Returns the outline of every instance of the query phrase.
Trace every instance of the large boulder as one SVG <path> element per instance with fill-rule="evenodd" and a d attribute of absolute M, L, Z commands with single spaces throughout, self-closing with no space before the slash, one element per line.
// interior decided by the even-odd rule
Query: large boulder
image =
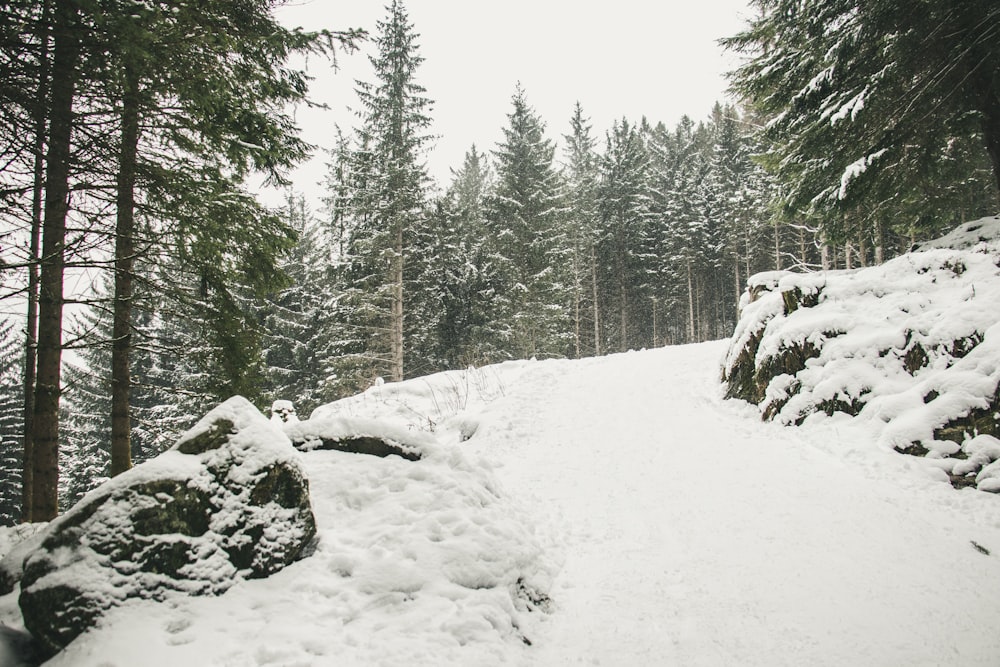
<path fill-rule="evenodd" d="M 40 546 L 25 558 L 19 603 L 26 628 L 51 651 L 59 650 L 95 623 L 105 611 L 131 598 L 160 599 L 175 593 L 199 595 L 222 593 L 241 579 L 263 577 L 276 572 L 300 557 L 316 532 L 306 481 L 289 440 L 245 399 L 235 396 L 209 413 L 164 454 L 117 477 L 95 491 L 45 529 Z"/>

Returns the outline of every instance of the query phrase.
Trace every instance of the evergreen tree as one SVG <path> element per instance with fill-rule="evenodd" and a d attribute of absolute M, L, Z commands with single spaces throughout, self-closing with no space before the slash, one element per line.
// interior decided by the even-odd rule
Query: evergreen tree
<path fill-rule="evenodd" d="M 504 138 L 495 151 L 497 178 L 495 194 L 490 201 L 488 219 L 490 241 L 488 279 L 494 283 L 492 319 L 496 328 L 494 346 L 515 358 L 527 358 L 535 356 L 561 356 L 569 353 L 572 342 L 568 327 L 572 277 L 568 275 L 567 246 L 564 226 L 563 183 L 553 164 L 555 146 L 544 135 L 544 124 L 526 101 L 523 89 L 518 85 L 512 100 L 513 110 L 508 116 L 509 125 L 504 130 Z"/>
<path fill-rule="evenodd" d="M 368 360 L 371 378 L 384 373 L 396 381 L 404 378 L 404 290 L 406 266 L 412 234 L 424 214 L 428 185 L 423 155 L 430 137 L 427 133 L 430 101 L 414 77 L 423 59 L 418 52 L 417 37 L 401 1 L 392 0 L 385 20 L 378 22 L 375 42 L 379 53 L 370 57 L 377 82 L 358 82 L 357 92 L 363 109 L 356 157 L 353 161 L 354 198 L 353 211 L 355 217 L 348 246 L 350 265 L 347 276 L 354 290 L 357 332 L 364 330 L 365 346 L 363 354 Z"/>
<path fill-rule="evenodd" d="M 496 350 L 489 347 L 488 331 L 491 325 L 486 308 L 490 288 L 484 279 L 485 202 L 491 188 L 491 173 L 486 157 L 473 146 L 466 154 L 461 168 L 452 171 L 452 182 L 446 193 L 435 201 L 415 243 L 411 293 L 415 295 L 412 311 L 414 315 L 408 336 L 415 355 L 425 365 L 413 369 L 414 373 L 459 368 L 496 359 Z"/>
<path fill-rule="evenodd" d="M 305 414 L 320 404 L 319 393 L 324 381 L 324 346 L 320 340 L 329 292 L 326 277 L 330 253 L 322 229 L 308 211 L 303 196 L 288 195 L 286 213 L 289 223 L 298 234 L 297 244 L 280 264 L 279 269 L 293 278 L 292 284 L 268 298 L 262 313 L 265 331 L 264 352 L 266 366 L 263 399 L 265 404 L 282 399 L 294 401 L 297 409 Z"/>
<path fill-rule="evenodd" d="M 22 462 L 22 439 L 23 425 L 21 371 L 21 350 L 19 334 L 12 320 L 0 324 L 0 525 L 7 526 L 16 524 L 21 518 L 22 491 L 21 486 Z"/>
<path fill-rule="evenodd" d="M 615 122 L 607 135 L 605 152 L 600 162 L 601 181 L 598 190 L 598 207 L 600 218 L 600 234 L 597 251 L 601 266 L 599 282 L 604 286 L 603 293 L 605 320 L 604 332 L 609 348 L 615 346 L 620 351 L 627 351 L 631 345 L 641 346 L 650 343 L 652 319 L 645 317 L 650 311 L 654 294 L 647 279 L 647 272 L 650 264 L 648 254 L 652 249 L 649 234 L 649 209 L 646 150 L 639 132 L 625 119 Z"/>
<path fill-rule="evenodd" d="M 785 216 L 814 215 L 822 222 L 824 235 L 831 240 L 852 241 L 858 222 L 871 226 L 870 211 L 890 212 L 897 225 L 927 229 L 934 219 L 961 208 L 965 214 L 976 215 L 995 211 L 1000 191 L 1000 82 L 995 74 L 1000 68 L 1000 16 L 988 1 L 972 0 L 954 3 L 913 1 L 895 2 L 756 0 L 760 14 L 745 31 L 725 41 L 728 46 L 750 56 L 733 75 L 734 86 L 767 122 L 767 135 L 773 146 L 768 162 L 783 184 Z M 960 182 L 979 180 L 978 195 L 961 207 L 948 199 L 956 190 L 934 185 L 940 177 L 950 177 Z M 961 174 L 956 174 L 948 157 L 957 146 L 968 146 L 976 138 L 986 145 L 986 153 L 962 163 Z M 985 206 L 982 194 L 988 186 L 980 178 L 990 162 L 993 166 L 993 202 Z"/>
<path fill-rule="evenodd" d="M 570 121 L 571 133 L 564 136 L 566 163 L 563 171 L 567 186 L 567 214 L 571 261 L 573 299 L 574 353 L 578 358 L 587 354 L 600 355 L 602 350 L 600 330 L 601 319 L 599 305 L 597 259 L 596 250 L 598 235 L 597 195 L 599 175 L 595 141 L 591 136 L 591 126 L 583 114 L 582 106 L 577 101 Z"/>

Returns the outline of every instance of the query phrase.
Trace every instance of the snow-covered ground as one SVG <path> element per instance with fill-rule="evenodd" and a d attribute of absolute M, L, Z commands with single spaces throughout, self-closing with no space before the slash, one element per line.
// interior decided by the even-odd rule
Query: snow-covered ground
<path fill-rule="evenodd" d="M 718 377 L 725 341 L 576 361 L 520 362 L 478 371 L 476 391 L 447 391 L 471 385 L 460 372 L 374 389 L 367 398 L 324 408 L 319 417 L 387 415 L 398 427 L 431 431 L 439 443 L 419 462 L 318 450 L 300 455 L 311 484 L 320 537 L 316 554 L 265 580 L 242 582 L 220 597 L 179 599 L 166 604 L 130 602 L 47 664 L 61 667 L 157 665 L 539 665 L 1000 665 L 1000 497 L 977 490 L 953 490 L 920 461 L 878 445 L 877 422 L 836 416 L 794 427 L 761 422 L 756 406 L 723 399 Z M 17 627 L 16 595 L 0 598 L 0 621 Z"/>

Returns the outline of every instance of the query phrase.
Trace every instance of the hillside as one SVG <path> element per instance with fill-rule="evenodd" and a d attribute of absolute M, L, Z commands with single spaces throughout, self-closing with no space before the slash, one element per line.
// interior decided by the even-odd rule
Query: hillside
<path fill-rule="evenodd" d="M 447 394 L 453 398 L 451 417 L 437 412 L 440 454 L 419 462 L 324 451 L 303 454 L 321 534 L 318 553 L 265 580 L 244 582 L 220 597 L 128 603 L 48 665 L 316 665 L 441 664 L 770 665 L 996 664 L 1000 641 L 991 626 L 1000 613 L 1000 506 L 993 494 L 953 490 L 897 454 L 875 446 L 876 431 L 866 422 L 834 419 L 793 429 L 760 421 L 755 408 L 722 398 L 715 372 L 726 348 L 721 342 L 572 362 L 521 362 L 466 374 L 446 374 L 378 390 L 330 411 L 359 418 L 386 410 L 400 427 L 422 425 Z M 6 625 L 17 626 L 16 601 L 10 595 L 0 600 Z"/>
<path fill-rule="evenodd" d="M 939 399 L 954 407 L 996 370 L 994 310 L 978 306 L 998 290 L 975 242 L 971 254 L 950 248 L 908 257 L 914 288 L 896 293 L 865 270 L 899 278 L 908 274 L 896 264 L 825 277 L 824 298 L 785 314 L 782 290 L 761 290 L 744 309 L 743 333 L 764 322 L 759 351 L 797 329 L 803 312 L 822 319 L 838 308 L 846 327 L 841 348 L 828 343 L 799 370 L 801 390 L 763 421 L 767 406 L 727 399 L 718 374 L 740 351 L 741 332 L 734 339 L 574 361 L 520 361 L 376 386 L 361 395 L 322 407 L 288 433 L 334 428 L 388 433 L 419 454 L 413 460 L 320 450 L 297 453 L 310 485 L 319 538 L 312 555 L 265 579 L 243 581 L 220 596 L 127 602 L 46 664 L 59 667 L 211 665 L 611 665 L 996 665 L 1000 657 L 1000 499 L 994 494 L 945 484 L 961 460 L 990 465 L 982 456 L 935 455 L 931 408 Z M 820 404 L 822 363 L 851 365 L 831 378 L 875 378 L 854 416 L 835 410 L 789 411 L 795 399 Z M 911 328 L 929 360 L 910 374 L 905 353 L 869 354 L 883 332 L 869 323 L 890 321 L 889 303 L 939 328 Z M 0 664 L 13 663 L 21 619 L 15 593 L 0 598 Z M 927 457 L 901 456 L 891 438 L 908 424 L 931 428 Z M 964 355 L 932 343 L 937 332 L 981 335 Z M 910 421 L 873 407 L 915 395 Z M 759 276 L 755 285 L 795 284 L 805 296 L 808 277 Z M 974 309 L 953 295 L 964 294 L 963 278 L 975 277 Z M 846 310 L 867 289 L 883 302 Z M 913 303 L 952 304 L 957 310 L 918 308 Z M 990 444 L 983 434 L 953 445 Z M 771 308 L 771 318 L 756 318 L 753 306 Z M 940 393 L 925 402 L 922 392 L 932 385 Z M 938 299 L 926 283 L 948 290 Z"/>

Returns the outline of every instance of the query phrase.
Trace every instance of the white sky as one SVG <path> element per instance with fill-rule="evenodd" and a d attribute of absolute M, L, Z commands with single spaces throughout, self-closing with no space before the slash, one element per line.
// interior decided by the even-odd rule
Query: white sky
<path fill-rule="evenodd" d="M 735 64 L 734 56 L 725 53 L 715 40 L 738 32 L 749 13 L 746 0 L 702 0 L 672 1 L 628 0 L 588 5 L 572 0 L 405 0 L 406 10 L 418 36 L 419 53 L 426 59 L 415 77 L 433 103 L 431 132 L 438 137 L 427 159 L 431 176 L 444 186 L 450 181 L 449 169 L 459 167 L 466 151 L 474 142 L 480 151 L 492 150 L 502 137 L 516 84 L 520 80 L 528 101 L 547 125 L 546 136 L 558 142 L 557 159 L 561 159 L 562 136 L 569 132 L 569 121 L 575 102 L 580 101 L 602 148 L 604 133 L 615 119 L 662 121 L 672 127 L 684 113 L 697 120 L 707 116 L 715 100 L 725 100 L 725 72 Z M 357 121 L 348 108 L 356 105 L 355 80 L 372 80 L 367 56 L 375 46 L 367 42 L 357 54 L 341 56 L 339 72 L 316 59 L 310 63 L 314 100 L 328 104 L 330 110 L 300 109 L 296 114 L 306 140 L 323 148 L 332 148 L 334 123 L 349 131 Z M 364 28 L 375 34 L 375 22 L 385 18 L 388 0 L 291 0 L 276 13 L 286 25 L 331 29 Z M 317 205 L 327 157 L 321 152 L 293 175 L 294 187 Z"/>

